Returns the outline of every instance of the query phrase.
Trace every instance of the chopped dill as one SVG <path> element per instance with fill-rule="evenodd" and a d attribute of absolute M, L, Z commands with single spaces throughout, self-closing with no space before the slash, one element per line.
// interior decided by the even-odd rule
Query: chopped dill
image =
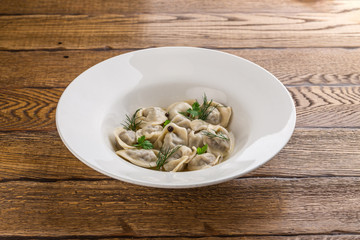
<path fill-rule="evenodd" d="M 140 109 L 140 108 L 136 110 L 134 114 L 130 117 L 130 116 L 126 114 L 126 119 L 124 124 L 122 124 L 126 130 L 129 130 L 136 131 L 141 122 L 141 121 L 136 122 L 136 121 L 138 117 L 136 117 L 136 115 Z"/>
<path fill-rule="evenodd" d="M 228 141 L 229 141 L 229 138 L 222 133 L 221 132 L 217 134 L 218 133 L 212 133 L 208 131 L 202 131 L 202 134 L 208 136 L 210 138 L 216 138 L 214 137 L 218 138 Z"/>
<path fill-rule="evenodd" d="M 161 148 L 157 156 L 158 158 L 156 164 L 157 162 L 157 169 L 160 169 L 166 163 L 167 159 L 177 151 L 181 146 L 177 146 L 171 149 L 169 148 L 165 149 Z"/>

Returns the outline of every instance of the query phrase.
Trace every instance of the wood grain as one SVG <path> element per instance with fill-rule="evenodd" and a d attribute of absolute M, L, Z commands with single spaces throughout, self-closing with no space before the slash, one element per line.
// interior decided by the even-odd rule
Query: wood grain
<path fill-rule="evenodd" d="M 31 88 L 29 89 L 0 90 L 0 130 L 4 130 L 27 129 L 31 130 L 35 129 L 40 130 L 55 129 L 55 109 L 59 98 L 64 89 L 39 89 Z"/>
<path fill-rule="evenodd" d="M 309 49 L 305 48 L 296 49 L 246 49 L 236 50 L 226 49 L 224 51 L 250 60 L 258 64 L 271 72 L 281 81 L 287 85 L 294 85 L 298 86 L 307 85 L 360 85 L 360 73 L 359 69 L 360 55 L 360 49 L 322 48 Z M 5 88 L 42 87 L 65 87 L 81 73 L 90 67 L 108 58 L 127 52 L 126 50 L 88 51 L 77 50 L 73 51 L 33 51 L 9 52 L 3 51 L 0 55 L 0 73 L 0 87 Z"/>
<path fill-rule="evenodd" d="M 114 180 L 108 180 L 92 182 L 72 181 L 64 181 L 48 183 L 30 182 L 8 182 L 0 184 L 0 210 L 2 214 L 0 221 L 0 235 L 5 237 L 10 234 L 17 236 L 65 236 L 69 235 L 102 236 L 189 236 L 274 235 L 350 233 L 359 234 L 360 208 L 358 203 L 360 200 L 359 177 L 336 178 L 276 179 L 239 179 L 214 186 L 194 189 L 170 190 L 141 187 Z"/>
<path fill-rule="evenodd" d="M 214 48 L 247 48 L 272 47 L 360 47 L 360 24 L 358 20 L 360 7 L 337 13 L 223 13 L 215 14 L 203 13 L 193 14 L 189 13 L 177 14 L 154 14 L 102 15 L 98 16 L 82 15 L 36 15 L 0 16 L 0 27 L 2 33 L 0 37 L 0 50 L 39 49 L 88 49 L 111 48 L 120 49 L 127 48 L 144 48 L 154 46 L 166 46 L 170 45 L 195 46 Z"/>
<path fill-rule="evenodd" d="M 113 14 L 146 13 L 175 13 L 184 12 L 188 13 L 201 12 L 265 12 L 319 12 L 336 12 L 358 7 L 358 0 L 333 0 L 330 2 L 326 1 L 306 0 L 264 0 L 260 1 L 244 0 L 240 1 L 234 0 L 221 1 L 213 0 L 204 1 L 192 0 L 175 0 L 171 1 L 161 0 L 135 0 L 129 1 L 107 0 L 80 1 L 62 0 L 64 1 L 50 0 L 45 1 L 39 0 L 24 0 L 19 2 L 15 2 L 10 0 L 2 0 L 0 7 L 0 14 L 17 14 L 15 15 L 24 14 Z"/>
<path fill-rule="evenodd" d="M 360 87 L 303 87 L 299 88 L 295 87 L 290 87 L 289 90 L 295 102 L 297 114 L 297 119 L 296 126 L 301 127 L 360 127 Z"/>
<path fill-rule="evenodd" d="M 360 236 L 355 234 L 335 234 L 333 235 L 306 235 L 284 236 L 235 236 L 229 237 L 231 236 L 211 237 L 196 237 L 196 239 L 203 240 L 203 239 L 212 240 L 227 239 L 250 240 L 359 240 Z M 185 240 L 194 239 L 194 237 L 173 237 L 169 238 L 165 237 L 151 237 L 151 239 L 158 240 L 174 240 L 172 239 L 181 240 Z M 95 239 L 104 240 L 108 240 L 113 239 L 115 238 L 100 238 L 96 237 Z M 127 238 L 125 238 L 122 237 L 118 239 L 135 239 L 131 237 Z M 64 238 L 68 240 L 73 239 L 77 239 L 75 238 Z M 144 237 L 146 238 L 144 239 L 150 239 L 148 238 Z M 142 239 L 144 238 L 139 238 Z"/>
<path fill-rule="evenodd" d="M 360 129 L 296 129 L 290 141 L 281 152 L 266 164 L 245 177 L 285 177 L 334 176 L 360 176 L 360 150 L 359 146 L 360 142 Z M 53 132 L 22 132 L 0 133 L 0 172 L 0 180 L 6 181 L 10 179 L 83 179 L 108 179 L 106 176 L 99 173 L 86 166 L 78 160 L 69 152 L 61 141 L 57 133 Z"/>
<path fill-rule="evenodd" d="M 209 237 L 196 237 L 196 239 L 203 240 L 203 239 L 210 240 L 230 239 L 247 240 L 360 240 L 360 235 L 354 234 L 342 234 L 336 233 L 332 235 L 321 234 L 315 235 L 305 235 L 283 236 L 278 235 L 276 236 L 264 236 L 266 235 L 258 236 L 243 236 L 238 235 L 234 236 Z M 194 239 L 194 237 L 153 237 L 149 238 L 145 237 L 143 238 L 139 237 L 135 239 L 144 239 L 165 240 L 174 240 L 172 239 L 181 240 L 185 240 Z M 91 239 L 106 240 L 115 239 L 112 237 L 97 237 L 91 236 Z M 114 237 L 117 239 L 134 239 L 133 237 Z M 65 240 L 75 239 L 80 239 L 78 238 L 71 238 L 64 237 L 60 238 Z M 35 237 L 30 239 L 36 239 Z"/>
<path fill-rule="evenodd" d="M 360 127 L 360 86 L 350 87 L 323 87 L 313 86 L 311 87 L 287 87 L 295 102 L 297 110 L 297 127 Z M 27 130 L 55 130 L 55 113 L 56 105 L 64 89 L 60 88 L 45 89 L 29 88 L 22 88 L 20 89 L 6 89 L 0 90 L 0 131 Z"/>

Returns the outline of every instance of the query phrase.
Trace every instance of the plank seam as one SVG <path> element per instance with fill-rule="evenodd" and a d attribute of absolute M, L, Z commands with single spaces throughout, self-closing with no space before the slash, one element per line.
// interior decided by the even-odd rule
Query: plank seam
<path fill-rule="evenodd" d="M 163 46 L 151 46 L 143 48 L 114 48 L 109 46 L 105 46 L 101 48 L 88 48 L 84 49 L 78 48 L 62 48 L 64 47 L 56 48 L 45 48 L 23 49 L 12 49 L 0 48 L 0 52 L 26 52 L 41 51 L 52 52 L 65 51 L 63 52 L 70 51 L 110 51 L 114 50 L 121 51 L 133 51 L 151 48 L 161 47 Z M 246 47 L 230 48 L 226 47 L 206 46 L 197 46 L 200 48 L 204 48 L 216 50 L 253 50 L 272 49 L 276 50 L 297 49 L 339 49 L 356 50 L 360 49 L 360 46 L 358 47 L 339 46 L 329 47 L 319 47 L 321 46 L 315 47 L 263 47 L 265 46 L 259 47 Z"/>
<path fill-rule="evenodd" d="M 0 129 L 0 134 L 3 133 L 3 134 L 16 133 L 40 133 L 49 132 L 49 133 L 53 132 L 57 132 L 57 129 L 55 128 L 50 128 L 46 129 L 8 129 L 10 130 L 4 129 Z M 338 126 L 334 127 L 318 126 L 320 127 L 314 126 L 304 126 L 300 127 L 296 127 L 295 130 L 309 129 L 318 130 L 342 130 L 359 130 L 360 128 L 360 126 L 348 126 L 340 127 Z"/>
<path fill-rule="evenodd" d="M 47 183 L 56 182 L 65 182 L 76 181 L 83 182 L 87 181 L 91 182 L 98 181 L 122 181 L 108 177 L 109 178 L 66 178 L 62 179 L 48 178 L 29 178 L 25 177 L 23 178 L 4 178 L 0 180 L 0 185 L 1 183 L 14 182 L 49 182 Z M 328 174 L 326 175 L 317 175 L 295 176 L 255 176 L 241 177 L 233 179 L 234 180 L 258 179 L 264 180 L 268 179 L 269 180 L 286 180 L 290 181 L 293 180 L 306 179 L 317 178 L 315 179 L 324 178 L 360 178 L 360 175 L 332 175 Z"/>
<path fill-rule="evenodd" d="M 225 237 L 231 238 L 248 237 L 294 237 L 317 236 L 360 236 L 360 234 L 357 232 L 333 231 L 335 232 L 323 233 L 307 233 L 295 234 L 297 233 L 291 234 L 262 234 L 264 235 L 256 234 L 244 234 L 222 235 L 223 234 L 217 235 L 197 235 L 193 236 L 189 235 L 176 236 L 172 235 L 160 236 L 143 236 L 121 235 L 64 235 L 53 237 L 55 236 L 30 236 L 14 235 L 8 236 L 0 235 L 1 240 L 2 239 L 8 240 L 17 239 L 70 239 L 68 238 L 75 239 L 100 239 L 105 238 L 109 239 L 116 238 L 122 239 L 120 238 L 144 239 L 152 239 L 159 238 L 157 239 L 168 238 L 189 238 L 198 239 L 212 237 L 224 238 Z"/>

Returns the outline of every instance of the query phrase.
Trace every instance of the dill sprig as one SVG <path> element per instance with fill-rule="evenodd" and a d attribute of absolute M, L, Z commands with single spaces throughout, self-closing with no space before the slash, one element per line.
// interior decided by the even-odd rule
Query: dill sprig
<path fill-rule="evenodd" d="M 211 113 L 217 106 L 212 106 L 213 100 L 208 101 L 206 94 L 204 93 L 202 106 L 201 106 L 197 100 L 193 103 L 191 108 L 187 109 L 187 111 L 185 112 L 178 112 L 181 114 L 188 118 L 188 119 L 193 120 L 197 118 L 205 121 L 207 118 Z"/>
<path fill-rule="evenodd" d="M 169 148 L 165 149 L 161 148 L 157 156 L 158 158 L 156 164 L 157 162 L 157 169 L 159 169 L 166 163 L 167 159 L 171 157 L 181 146 L 177 146 L 171 149 Z"/>
<path fill-rule="evenodd" d="M 138 117 L 136 117 L 136 115 L 140 109 L 140 108 L 136 110 L 134 114 L 130 117 L 130 116 L 126 114 L 126 119 L 124 124 L 122 124 L 126 130 L 129 130 L 136 131 L 141 122 L 141 121 L 136 122 L 136 119 L 137 121 Z"/>
<path fill-rule="evenodd" d="M 211 106 L 213 101 L 212 99 L 208 102 L 206 94 L 204 92 L 203 100 L 203 104 L 201 105 L 198 118 L 205 121 L 210 114 L 216 107 L 217 106 Z"/>
<path fill-rule="evenodd" d="M 229 141 L 229 138 L 225 135 L 222 133 L 221 132 L 217 134 L 218 133 L 214 133 L 207 131 L 202 131 L 202 134 L 208 136 L 210 138 L 216 138 L 214 137 L 218 138 L 228 141 Z"/>

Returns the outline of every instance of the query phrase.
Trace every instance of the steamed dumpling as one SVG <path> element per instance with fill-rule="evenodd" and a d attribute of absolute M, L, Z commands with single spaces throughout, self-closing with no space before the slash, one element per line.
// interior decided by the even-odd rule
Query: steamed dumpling
<path fill-rule="evenodd" d="M 233 140 L 232 136 L 229 133 L 226 129 L 218 125 L 214 126 L 215 125 L 209 125 L 207 129 L 208 132 L 215 134 L 221 134 L 227 138 L 228 139 L 217 138 L 219 137 L 214 137 L 204 136 L 204 144 L 208 145 L 207 151 L 217 156 L 221 155 L 222 156 L 226 156 L 230 154 L 232 150 Z"/>
<path fill-rule="evenodd" d="M 177 115 L 173 118 L 171 122 L 181 127 L 188 128 L 190 128 L 191 122 L 189 119 L 184 116 L 180 114 Z"/>
<path fill-rule="evenodd" d="M 185 114 L 193 105 L 196 112 L 197 104 L 195 99 L 179 102 L 175 102 L 165 109 L 158 107 L 153 107 L 143 108 L 136 111 L 135 116 L 126 116 L 125 124 L 135 124 L 136 130 L 133 131 L 127 130 L 123 127 L 116 128 L 114 132 L 116 140 L 116 145 L 120 145 L 120 150 L 116 152 L 119 156 L 138 166 L 149 168 L 153 168 L 157 166 L 157 161 L 159 158 L 166 163 L 161 162 L 161 170 L 168 171 L 197 170 L 207 168 L 218 164 L 229 156 L 234 148 L 234 136 L 226 128 L 229 124 L 232 112 L 232 109 L 216 102 L 206 100 L 206 95 L 204 94 L 203 101 L 199 103 L 201 105 L 205 100 L 209 104 L 205 105 L 208 114 L 200 112 L 204 110 L 204 106 L 200 106 L 199 114 L 191 113 L 194 115 Z M 151 142 L 153 149 L 141 149 L 144 148 L 151 148 L 150 143 L 144 141 L 145 139 Z M 175 151 L 170 157 L 168 151 Z M 205 150 L 204 145 L 207 145 L 205 153 L 201 153 Z M 165 120 L 167 125 L 163 127 Z M 205 121 L 200 118 L 206 117 Z M 159 156 L 159 154 L 164 154 L 164 156 Z M 133 146 L 137 143 L 137 147 Z M 165 155 L 168 159 L 164 159 Z"/>
<path fill-rule="evenodd" d="M 219 162 L 221 157 L 220 155 L 216 157 L 216 156 L 210 153 L 203 153 L 205 154 L 197 155 L 189 161 L 188 165 L 187 166 L 188 170 L 198 170 L 208 168 L 215 165 Z"/>
<path fill-rule="evenodd" d="M 150 107 L 148 108 L 144 108 L 139 110 L 136 116 L 138 120 L 136 120 L 140 122 L 140 127 L 142 128 L 147 125 L 151 124 L 152 125 L 160 125 L 164 123 L 167 119 L 166 115 L 165 117 L 166 111 L 159 107 Z"/>
<path fill-rule="evenodd" d="M 209 125 L 210 124 L 202 120 L 198 119 L 195 120 L 191 121 L 190 126 L 193 131 L 197 132 L 202 130 L 206 130 L 208 127 Z"/>
<path fill-rule="evenodd" d="M 206 120 L 206 122 L 207 122 L 214 125 L 220 125 L 223 127 L 227 127 L 230 120 L 231 115 L 232 111 L 231 107 L 227 107 L 221 104 L 216 102 L 212 102 L 211 106 L 215 107 L 211 113 L 208 116 Z"/>
<path fill-rule="evenodd" d="M 169 119 L 172 120 L 175 116 L 181 114 L 178 112 L 186 112 L 192 106 L 185 102 L 177 102 L 172 104 L 167 108 L 167 112 L 169 113 Z"/>
<path fill-rule="evenodd" d="M 124 129 L 123 127 L 119 127 L 115 129 L 114 134 L 116 141 L 120 147 L 124 149 L 127 149 L 136 148 L 132 146 L 136 143 L 136 136 L 134 131 Z"/>
<path fill-rule="evenodd" d="M 197 147 L 201 147 L 204 146 L 204 134 L 203 136 L 202 132 L 195 133 L 195 131 L 191 131 L 188 136 L 188 146 L 191 147 L 193 146 L 197 148 Z"/>
<path fill-rule="evenodd" d="M 153 143 L 156 141 L 161 134 L 163 130 L 163 127 L 159 125 L 155 125 L 147 124 L 149 125 L 145 125 L 143 128 L 136 131 L 136 139 L 140 138 L 141 136 L 145 136 L 145 140 L 146 139 Z"/>
<path fill-rule="evenodd" d="M 197 151 L 192 151 L 189 147 L 183 146 L 181 146 L 175 153 L 168 158 L 167 162 L 163 166 L 166 171 L 172 171 L 174 172 L 183 170 L 187 162 L 188 162 L 195 156 L 196 152 Z"/>
<path fill-rule="evenodd" d="M 173 123 L 168 123 L 159 137 L 155 142 L 154 145 L 155 148 L 162 148 L 160 147 L 169 148 L 173 148 L 178 145 L 187 145 L 188 141 L 188 134 L 186 129 L 178 126 L 177 125 Z"/>
<path fill-rule="evenodd" d="M 212 110 L 205 121 L 211 124 L 215 125 L 219 124 L 221 120 L 221 116 L 219 110 L 215 107 L 216 108 L 211 107 L 209 108 L 213 108 Z"/>
<path fill-rule="evenodd" d="M 156 150 L 150 149 L 152 150 L 144 149 L 128 149 L 124 150 L 120 150 L 115 153 L 124 158 L 125 159 L 138 166 L 149 168 L 156 167 L 157 158 L 158 150 Z"/>

